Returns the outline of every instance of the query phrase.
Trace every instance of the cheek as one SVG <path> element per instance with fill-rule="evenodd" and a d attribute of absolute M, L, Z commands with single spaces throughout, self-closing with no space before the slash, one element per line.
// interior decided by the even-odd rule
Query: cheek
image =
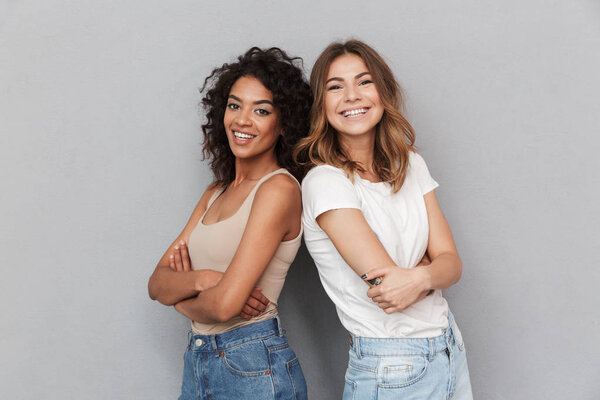
<path fill-rule="evenodd" d="M 326 98 L 324 105 L 325 113 L 328 120 L 330 120 L 336 115 L 336 111 L 337 105 L 333 98 Z"/>
<path fill-rule="evenodd" d="M 227 128 L 232 119 L 231 114 L 229 111 L 230 110 L 226 110 L 224 114 L 223 121 L 225 128 Z"/>
<path fill-rule="evenodd" d="M 277 120 L 272 120 L 270 121 L 262 121 L 261 131 L 264 133 L 262 134 L 271 138 L 276 138 L 281 130 L 279 127 Z"/>
<path fill-rule="evenodd" d="M 377 91 L 375 89 L 370 95 L 370 97 L 375 105 L 379 107 L 383 107 L 383 104 L 379 95 Z"/>

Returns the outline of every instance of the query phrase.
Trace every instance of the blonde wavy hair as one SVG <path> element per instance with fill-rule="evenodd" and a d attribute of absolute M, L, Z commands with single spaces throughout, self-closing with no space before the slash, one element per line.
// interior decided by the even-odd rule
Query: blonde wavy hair
<path fill-rule="evenodd" d="M 353 53 L 362 59 L 370 72 L 384 108 L 384 113 L 376 128 L 373 169 L 382 181 L 391 184 L 393 192 L 397 192 L 403 185 L 409 165 L 409 152 L 415 150 L 414 144 L 415 136 L 413 128 L 400 111 L 403 107 L 402 92 L 391 70 L 384 60 L 373 48 L 358 40 L 350 40 L 344 43 L 340 42 L 333 42 L 323 51 L 314 64 L 309 81 L 313 92 L 313 104 L 310 115 L 310 128 L 309 135 L 298 143 L 293 154 L 295 162 L 307 169 L 317 165 L 327 164 L 343 169 L 353 182 L 355 172 L 365 172 L 364 168 L 357 162 L 350 159 L 340 144 L 335 131 L 328 123 L 325 111 L 325 84 L 331 63 L 340 56 Z"/>

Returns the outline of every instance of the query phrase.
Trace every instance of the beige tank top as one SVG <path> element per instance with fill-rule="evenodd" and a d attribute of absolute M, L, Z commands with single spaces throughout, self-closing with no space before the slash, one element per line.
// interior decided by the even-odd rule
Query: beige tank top
<path fill-rule="evenodd" d="M 249 217 L 254 197 L 261 184 L 274 175 L 283 173 L 293 177 L 287 170 L 282 168 L 263 176 L 252 190 L 234 215 L 226 219 L 210 225 L 203 225 L 204 216 L 217 197 L 223 192 L 224 188 L 218 188 L 209 200 L 206 210 L 191 234 L 188 243 L 189 253 L 193 269 L 210 269 L 225 272 L 234 256 L 239 245 Z M 192 331 L 197 334 L 218 334 L 235 328 L 271 318 L 277 315 L 277 302 L 284 283 L 287 272 L 298 251 L 301 241 L 302 227 L 299 235 L 293 239 L 281 242 L 270 262 L 256 285 L 270 301 L 265 311 L 259 315 L 248 320 L 237 316 L 226 322 L 220 323 L 208 324 L 192 321 Z"/>

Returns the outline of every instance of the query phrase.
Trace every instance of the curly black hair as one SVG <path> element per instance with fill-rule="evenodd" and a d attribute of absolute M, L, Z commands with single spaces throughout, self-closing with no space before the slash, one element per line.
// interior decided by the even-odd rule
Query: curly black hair
<path fill-rule="evenodd" d="M 285 168 L 299 180 L 304 176 L 304 168 L 295 164 L 292 157 L 293 149 L 300 139 L 307 136 L 309 129 L 309 115 L 312 103 L 312 91 L 302 71 L 302 58 L 288 56 L 285 51 L 275 47 L 264 50 L 257 47 L 253 47 L 244 54 L 238 57 L 236 62 L 224 64 L 220 67 L 215 68 L 205 80 L 201 92 L 208 88 L 201 102 L 207 121 L 201 126 L 204 136 L 203 159 L 210 159 L 210 166 L 217 185 L 228 186 L 235 179 L 235 158 L 229 146 L 223 121 L 230 90 L 234 83 L 243 76 L 251 76 L 257 79 L 272 93 L 274 106 L 279 112 L 280 125 L 283 132 L 276 144 L 275 153 L 279 166 Z"/>

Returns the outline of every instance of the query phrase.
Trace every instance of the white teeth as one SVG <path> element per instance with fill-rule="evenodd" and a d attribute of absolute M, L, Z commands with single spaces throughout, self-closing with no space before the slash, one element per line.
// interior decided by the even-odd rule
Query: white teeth
<path fill-rule="evenodd" d="M 238 138 L 245 139 L 251 139 L 255 137 L 255 135 L 252 135 L 235 131 L 233 131 L 234 136 Z"/>
<path fill-rule="evenodd" d="M 362 109 L 357 109 L 345 111 L 343 112 L 343 116 L 345 117 L 361 115 L 367 112 L 369 110 L 365 108 L 360 108 Z"/>

